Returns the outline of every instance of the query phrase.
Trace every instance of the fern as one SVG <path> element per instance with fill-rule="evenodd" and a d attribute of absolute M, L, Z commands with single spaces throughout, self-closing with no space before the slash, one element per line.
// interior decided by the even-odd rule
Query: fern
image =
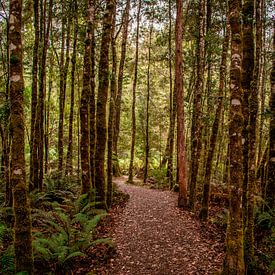
<path fill-rule="evenodd" d="M 12 245 L 11 244 L 8 248 L 0 258 L 0 274 L 4 274 L 8 275 L 10 274 L 14 274 L 15 269 L 14 258 L 14 249 Z"/>

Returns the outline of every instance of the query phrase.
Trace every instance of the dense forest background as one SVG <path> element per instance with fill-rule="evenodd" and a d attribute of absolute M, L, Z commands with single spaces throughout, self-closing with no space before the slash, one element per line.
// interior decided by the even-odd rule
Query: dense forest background
<path fill-rule="evenodd" d="M 112 207 L 113 189 L 112 176 L 128 175 L 128 183 L 135 183 L 137 177 L 145 184 L 155 188 L 170 189 L 179 192 L 178 206 L 194 212 L 203 222 L 213 215 L 211 201 L 219 202 L 224 227 L 227 223 L 226 254 L 223 274 L 243 274 L 247 272 L 272 272 L 274 268 L 269 246 L 274 234 L 275 147 L 274 54 L 274 3 L 270 0 L 229 0 L 172 1 L 154 0 L 123 1 L 11 0 L 1 1 L 0 16 L 0 101 L 1 204 L 0 226 L 1 256 L 0 265 L 4 274 L 25 270 L 33 274 L 33 252 L 36 266 L 54 258 L 56 270 L 67 268 L 70 259 L 83 256 L 85 243 L 57 253 L 62 254 L 63 262 L 51 252 L 50 238 L 57 240 L 55 250 L 63 242 L 70 246 L 69 235 L 76 239 L 86 238 L 105 212 Z M 56 233 L 80 229 L 63 238 Z M 34 232 L 31 238 L 31 215 Z M 71 205 L 68 210 L 63 205 Z"/>

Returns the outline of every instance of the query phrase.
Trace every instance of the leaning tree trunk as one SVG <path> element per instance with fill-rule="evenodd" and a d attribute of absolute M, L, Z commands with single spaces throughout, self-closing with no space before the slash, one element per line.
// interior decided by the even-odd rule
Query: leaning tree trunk
<path fill-rule="evenodd" d="M 242 137 L 243 123 L 242 102 L 243 100 L 241 86 L 241 74 L 242 52 L 241 18 L 240 16 L 241 8 L 241 0 L 229 0 L 229 20 L 231 28 L 231 57 L 230 80 L 230 89 L 231 95 L 230 102 L 229 145 L 229 159 L 230 163 L 229 184 L 230 196 L 229 215 L 226 240 L 226 252 L 222 274 L 244 274 L 244 258 L 243 235 L 242 206 L 242 194 L 243 172 L 243 152 Z"/>
<path fill-rule="evenodd" d="M 104 205 L 101 206 L 106 207 L 105 184 L 105 152 L 107 135 L 106 130 L 106 109 L 108 93 L 109 83 L 109 50 L 111 39 L 112 27 L 114 8 L 114 0 L 106 0 L 106 8 L 103 20 L 103 25 L 99 66 L 98 81 L 99 79 L 98 92 L 97 102 L 96 123 L 96 140 L 95 163 L 95 184 L 97 195 L 98 201 Z"/>
<path fill-rule="evenodd" d="M 131 143 L 130 160 L 128 182 L 131 183 L 133 182 L 133 166 L 134 158 L 135 146 L 136 126 L 136 110 L 135 112 L 136 106 L 136 91 L 138 74 L 138 70 L 139 52 L 139 36 L 140 24 L 141 4 L 141 0 L 139 0 L 137 16 L 137 20 L 136 39 L 136 43 L 135 62 L 134 75 L 133 86 L 132 93 L 133 91 L 132 106 L 132 130 Z"/>
<path fill-rule="evenodd" d="M 218 133 L 221 119 L 222 109 L 224 100 L 224 90 L 226 78 L 226 67 L 227 69 L 226 63 L 228 51 L 229 41 L 229 25 L 226 29 L 225 37 L 223 44 L 222 56 L 220 70 L 220 79 L 218 97 L 218 101 L 215 116 L 214 122 L 212 126 L 212 130 L 210 138 L 210 144 L 205 167 L 204 176 L 203 196 L 202 201 L 202 205 L 201 210 L 199 215 L 202 220 L 206 220 L 208 217 L 209 205 L 210 187 L 210 183 L 212 171 L 214 153 L 216 148 Z"/>
<path fill-rule="evenodd" d="M 23 96 L 24 86 L 23 76 L 22 45 L 21 33 L 22 23 L 22 0 L 10 0 L 10 15 L 9 19 L 10 27 L 9 31 L 10 43 L 10 99 L 11 113 L 10 122 L 11 138 L 12 142 L 11 147 L 11 160 L 12 164 L 11 169 L 11 181 L 13 196 L 13 208 L 15 220 L 14 227 L 14 244 L 16 272 L 28 272 L 28 274 L 33 274 L 32 238 L 31 237 L 31 222 L 30 209 L 26 182 L 25 159 L 24 146 L 25 142 L 24 139 L 25 135 L 24 126 L 24 100 Z"/>
<path fill-rule="evenodd" d="M 204 0 L 200 0 L 199 5 L 199 33 L 197 49 L 197 78 L 194 98 L 193 107 L 192 123 L 191 138 L 191 155 L 190 172 L 189 183 L 190 187 L 189 202 L 189 208 L 193 211 L 196 199 L 196 190 L 199 166 L 199 161 L 201 153 L 202 141 L 202 99 L 204 76 L 204 35 L 205 5 Z"/>
<path fill-rule="evenodd" d="M 184 106 L 183 83 L 183 50 L 182 46 L 183 38 L 182 32 L 183 14 L 183 0 L 177 0 L 176 3 L 177 11 L 175 33 L 176 52 L 175 61 L 175 86 L 177 97 L 177 152 L 178 174 L 178 181 L 179 189 L 178 206 L 180 207 L 187 208 L 187 163 L 185 147 L 184 119 Z"/>
<path fill-rule="evenodd" d="M 113 164 L 114 175 L 118 177 L 120 173 L 119 169 L 118 156 L 118 143 L 120 127 L 120 122 L 121 104 L 123 88 L 124 65 L 125 64 L 126 54 L 126 50 L 128 35 L 129 18 L 130 12 L 130 0 L 127 0 L 123 18 L 122 36 L 121 49 L 121 55 L 120 59 L 118 75 L 117 92 L 115 100 L 114 126 L 113 148 L 113 152 L 115 155 L 115 160 Z"/>

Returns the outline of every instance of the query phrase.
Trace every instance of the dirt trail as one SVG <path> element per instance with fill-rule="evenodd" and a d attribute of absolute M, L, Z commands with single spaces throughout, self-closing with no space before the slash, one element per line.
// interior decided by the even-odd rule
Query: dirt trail
<path fill-rule="evenodd" d="M 190 213 L 177 208 L 177 194 L 167 191 L 154 190 L 125 184 L 125 178 L 121 177 L 116 179 L 116 183 L 122 191 L 129 194 L 130 198 L 124 210 L 117 218 L 116 229 L 114 230 L 113 237 L 117 250 L 117 255 L 111 262 L 107 274 L 118 274 L 147 275 L 161 274 L 165 275 L 174 274 L 215 274 L 220 268 L 222 263 L 223 253 L 221 245 L 218 241 L 207 238 L 202 233 L 201 226 L 198 220 Z"/>

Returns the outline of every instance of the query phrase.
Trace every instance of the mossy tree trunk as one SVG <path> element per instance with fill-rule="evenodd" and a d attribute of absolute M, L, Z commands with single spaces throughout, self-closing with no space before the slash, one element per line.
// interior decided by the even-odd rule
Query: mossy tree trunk
<path fill-rule="evenodd" d="M 94 0 L 88 0 L 86 8 L 86 26 L 85 48 L 83 70 L 83 86 L 81 94 L 80 105 L 80 124 L 81 138 L 80 143 L 81 165 L 81 173 L 82 185 L 81 194 L 89 194 L 91 186 L 90 161 L 89 152 L 90 154 L 89 126 L 90 121 L 89 118 L 89 103 L 90 89 L 91 75 L 90 77 L 91 69 L 91 64 L 92 30 L 92 26 L 94 22 Z"/>
<path fill-rule="evenodd" d="M 134 75 L 132 93 L 132 106 L 131 110 L 132 118 L 132 130 L 131 141 L 130 160 L 128 182 L 131 183 L 133 182 L 133 166 L 135 149 L 136 129 L 136 92 L 138 75 L 138 71 L 139 51 L 139 38 L 140 24 L 141 4 L 141 0 L 139 0 L 138 6 L 137 17 L 136 39 L 135 63 L 134 71 Z"/>
<path fill-rule="evenodd" d="M 121 104 L 122 97 L 123 91 L 124 66 L 126 57 L 126 49 L 128 37 L 129 20 L 131 1 L 127 0 L 126 5 L 123 16 L 122 36 L 121 49 L 121 53 L 118 73 L 117 90 L 115 101 L 114 125 L 113 150 L 113 154 L 116 156 L 115 157 L 113 164 L 113 171 L 115 176 L 119 176 L 120 172 L 118 160 L 118 143 L 120 127 Z"/>
<path fill-rule="evenodd" d="M 187 208 L 187 163 L 185 147 L 185 141 L 184 118 L 184 111 L 183 76 L 183 50 L 182 46 L 183 38 L 183 34 L 182 30 L 183 26 L 183 0 L 177 0 L 176 3 L 177 13 L 176 17 L 175 38 L 176 47 L 175 64 L 175 86 L 177 97 L 177 154 L 178 176 L 179 193 L 178 202 L 178 206 L 183 208 Z"/>
<path fill-rule="evenodd" d="M 29 274 L 33 274 L 32 237 L 31 239 L 31 224 L 30 207 L 28 198 L 28 194 L 26 182 L 25 159 L 24 147 L 25 143 L 24 118 L 24 101 L 23 97 L 24 85 L 23 77 L 22 44 L 21 34 L 22 24 L 22 1 L 18 0 L 10 0 L 10 15 L 9 19 L 10 27 L 9 31 L 10 43 L 10 103 L 11 109 L 10 126 L 12 143 L 11 144 L 11 181 L 13 197 L 13 208 L 15 220 L 14 227 L 14 242 L 15 258 L 16 272 L 25 271 Z"/>
<path fill-rule="evenodd" d="M 98 201 L 102 203 L 104 208 L 106 206 L 106 196 L 105 191 L 106 187 L 105 182 L 105 153 L 107 136 L 106 125 L 106 112 L 107 102 L 109 83 L 109 50 L 111 39 L 113 18 L 114 14 L 114 0 L 105 0 L 106 6 L 104 15 L 103 20 L 103 24 L 101 44 L 100 58 L 99 62 L 98 83 L 98 90 L 96 120 L 96 134 L 95 167 L 95 184 L 97 195 Z"/>
<path fill-rule="evenodd" d="M 242 195 L 243 173 L 243 148 L 242 139 L 243 121 L 242 104 L 243 98 L 241 84 L 242 45 L 241 22 L 240 12 L 241 12 L 241 0 L 229 0 L 229 19 L 231 30 L 231 57 L 230 80 L 230 91 L 231 95 L 230 100 L 230 107 L 229 138 L 229 159 L 230 163 L 229 184 L 230 195 L 229 216 L 227 228 L 226 245 L 226 252 L 222 274 L 230 275 L 237 274 L 244 275 L 244 258 L 243 235 L 242 206 Z"/>
<path fill-rule="evenodd" d="M 206 220 L 208 217 L 209 206 L 210 186 L 214 154 L 216 149 L 218 133 L 221 119 L 222 109 L 224 100 L 224 92 L 226 77 L 227 59 L 229 43 L 229 25 L 228 23 L 226 30 L 225 36 L 223 44 L 222 56 L 220 70 L 220 77 L 217 107 L 216 109 L 214 122 L 212 126 L 212 130 L 210 138 L 210 142 L 209 149 L 207 155 L 205 168 L 204 175 L 204 180 L 202 204 L 201 210 L 199 215 L 202 220 Z"/>
<path fill-rule="evenodd" d="M 190 190 L 189 199 L 189 207 L 192 211 L 195 205 L 196 199 L 196 190 L 199 166 L 199 162 L 201 153 L 202 141 L 202 99 L 204 80 L 204 55 L 205 43 L 204 32 L 205 10 L 205 0 L 199 0 L 199 33 L 197 45 L 197 77 L 194 97 L 193 106 L 192 122 L 191 135 L 191 160 L 190 165 L 189 186 Z"/>

